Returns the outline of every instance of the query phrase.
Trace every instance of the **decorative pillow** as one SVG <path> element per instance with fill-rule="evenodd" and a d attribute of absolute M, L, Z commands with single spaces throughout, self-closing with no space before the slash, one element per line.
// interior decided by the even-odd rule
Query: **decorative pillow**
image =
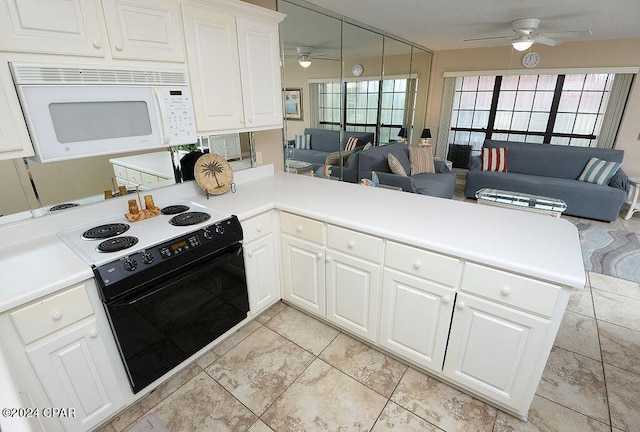
<path fill-rule="evenodd" d="M 351 154 L 353 154 L 353 149 L 352 151 L 334 152 L 328 154 L 325 161 L 325 164 L 330 165 L 339 165 L 340 163 L 340 158 L 342 158 L 343 164 L 343 166 L 346 162 L 346 161 Z"/>
<path fill-rule="evenodd" d="M 349 138 L 345 147 L 345 151 L 349 151 L 355 149 L 357 146 L 359 142 L 359 139 L 355 137 L 349 137 Z"/>
<path fill-rule="evenodd" d="M 409 154 L 411 166 L 411 175 L 425 173 L 435 173 L 435 169 L 433 155 L 431 146 L 423 146 L 419 147 L 409 147 Z"/>
<path fill-rule="evenodd" d="M 494 171 L 507 172 L 507 152 L 508 148 L 504 147 L 499 148 L 482 148 L 481 159 L 482 157 L 482 171 Z"/>
<path fill-rule="evenodd" d="M 399 175 L 403 176 L 407 176 L 405 169 L 404 169 L 399 161 L 393 154 L 389 153 L 387 159 L 389 167 L 393 173 Z"/>
<path fill-rule="evenodd" d="M 298 149 L 311 149 L 311 135 L 295 135 L 295 148 Z"/>
<path fill-rule="evenodd" d="M 361 179 L 361 184 L 365 186 L 377 187 L 379 184 L 379 178 L 375 171 L 372 171 L 371 178 L 372 176 L 371 180 L 366 178 Z"/>
<path fill-rule="evenodd" d="M 328 179 L 330 177 L 331 173 L 331 166 L 329 165 L 322 165 L 317 169 L 315 173 L 317 177 Z"/>
<path fill-rule="evenodd" d="M 373 144 L 370 142 L 368 142 L 363 148 L 363 150 L 367 150 L 373 147 Z"/>
<path fill-rule="evenodd" d="M 577 180 L 593 183 L 600 185 L 608 184 L 612 177 L 613 177 L 622 165 L 618 162 L 606 161 L 593 157 L 592 156 L 586 165 L 582 173 Z"/>

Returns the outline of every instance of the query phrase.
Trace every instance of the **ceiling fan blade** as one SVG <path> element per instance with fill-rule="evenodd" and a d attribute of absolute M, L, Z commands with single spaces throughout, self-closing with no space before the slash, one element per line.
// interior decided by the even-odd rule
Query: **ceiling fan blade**
<path fill-rule="evenodd" d="M 556 38 L 575 38 L 586 37 L 592 35 L 592 33 L 589 29 L 584 31 L 573 31 L 551 32 L 545 32 L 540 34 L 540 36 L 553 39 Z"/>
<path fill-rule="evenodd" d="M 498 37 L 490 37 L 480 38 L 476 38 L 466 39 L 462 41 L 464 42 L 482 41 L 489 40 L 508 40 L 514 38 L 511 36 L 502 36 Z"/>
<path fill-rule="evenodd" d="M 562 43 L 562 41 L 561 41 L 540 35 L 535 35 L 533 38 L 536 43 L 538 43 L 549 46 L 556 46 Z"/>

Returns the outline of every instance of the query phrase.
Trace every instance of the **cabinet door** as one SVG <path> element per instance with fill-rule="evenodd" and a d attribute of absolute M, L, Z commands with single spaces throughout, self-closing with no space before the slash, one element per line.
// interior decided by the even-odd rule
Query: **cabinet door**
<path fill-rule="evenodd" d="M 284 287 L 283 298 L 295 304 L 308 311 L 324 317 L 325 313 L 325 280 L 324 247 L 298 238 L 282 235 L 282 242 L 283 282 Z"/>
<path fill-rule="evenodd" d="M 537 376 L 533 376 L 540 361 L 544 364 L 548 356 L 549 346 L 545 356 L 543 353 L 545 334 L 549 321 L 471 296 L 458 293 L 450 334 L 443 374 L 460 385 L 494 400 L 525 416 L 540 378 L 542 368 Z"/>
<path fill-rule="evenodd" d="M 442 368 L 453 307 L 454 291 L 441 285 L 397 271 L 385 269 L 383 279 L 380 321 L 380 330 L 379 343 L 392 351 L 429 369 L 440 372 Z"/>
<path fill-rule="evenodd" d="M 282 99 L 282 90 L 279 51 L 278 25 L 242 17 L 237 17 L 238 44 L 245 119 L 247 128 L 281 128 L 283 124 Z"/>
<path fill-rule="evenodd" d="M 242 101 L 235 16 L 222 14 L 212 10 L 193 6 L 183 5 L 183 15 L 185 39 L 197 128 L 199 132 L 230 130 L 245 128 Z"/>
<path fill-rule="evenodd" d="M 103 5 L 112 58 L 142 60 L 150 60 L 184 62 L 182 31 L 179 6 L 174 0 L 103 0 Z"/>
<path fill-rule="evenodd" d="M 26 127 L 8 68 L 3 68 L 0 72 L 0 160 L 31 156 L 35 155 L 33 149 Z"/>
<path fill-rule="evenodd" d="M 380 265 L 373 263 L 331 250 L 327 250 L 326 267 L 326 284 L 327 318 L 336 324 L 356 334 L 373 342 L 377 340 L 378 314 L 380 291 Z"/>
<path fill-rule="evenodd" d="M 105 347 L 94 319 L 70 332 L 65 333 L 43 344 L 35 344 L 26 350 L 39 378 L 48 394 L 54 407 L 75 408 L 75 416 L 63 417 L 59 418 L 67 430 L 88 430 L 113 414 L 125 404 Z"/>
<path fill-rule="evenodd" d="M 244 248 L 247 282 L 249 293 L 249 298 L 251 313 L 255 315 L 276 301 L 280 299 L 280 290 L 278 266 L 276 252 L 274 246 L 273 235 L 270 234 L 249 243 Z"/>
<path fill-rule="evenodd" d="M 56 54 L 67 54 L 104 57 L 104 28 L 102 17 L 99 12 L 99 0 L 0 0 L 0 50 L 49 53 Z"/>

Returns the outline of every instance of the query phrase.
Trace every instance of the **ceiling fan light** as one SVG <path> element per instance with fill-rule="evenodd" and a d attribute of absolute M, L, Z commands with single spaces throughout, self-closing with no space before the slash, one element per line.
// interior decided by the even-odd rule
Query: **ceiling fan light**
<path fill-rule="evenodd" d="M 307 68 L 311 65 L 311 61 L 309 60 L 307 56 L 301 56 L 298 60 L 298 62 L 302 68 Z"/>
<path fill-rule="evenodd" d="M 515 50 L 519 51 L 523 51 L 528 49 L 533 45 L 534 41 L 530 39 L 526 38 L 528 39 L 520 39 L 513 42 L 512 41 L 512 46 Z"/>

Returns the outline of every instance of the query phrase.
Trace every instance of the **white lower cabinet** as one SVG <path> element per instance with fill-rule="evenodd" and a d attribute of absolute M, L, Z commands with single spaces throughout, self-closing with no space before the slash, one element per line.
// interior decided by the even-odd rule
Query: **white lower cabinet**
<path fill-rule="evenodd" d="M 539 367 L 540 353 L 545 351 L 545 337 L 549 321 L 545 319 L 463 293 L 458 293 L 456 300 L 456 305 L 449 335 L 449 340 L 443 372 L 444 376 L 466 388 L 525 415 L 531 402 L 540 377 L 533 377 L 535 370 Z"/>
<path fill-rule="evenodd" d="M 278 255 L 272 230 L 272 212 L 268 212 L 242 222 L 244 234 L 244 256 L 251 314 L 256 315 L 281 298 Z"/>
<path fill-rule="evenodd" d="M 61 416 L 60 420 L 68 431 L 88 430 L 95 426 L 125 404 L 95 320 L 91 319 L 87 323 L 44 342 L 34 344 L 26 350 L 36 372 L 54 407 L 73 408 L 73 415 Z"/>
<path fill-rule="evenodd" d="M 283 290 L 283 297 L 292 303 L 308 311 L 324 317 L 325 313 L 325 275 L 324 246 L 305 240 L 283 234 L 282 239 Z"/>
<path fill-rule="evenodd" d="M 378 313 L 380 289 L 380 265 L 331 250 L 327 250 L 326 265 L 326 279 L 327 319 L 355 334 L 373 342 L 377 340 Z"/>
<path fill-rule="evenodd" d="M 381 307 L 380 314 L 380 327 L 379 344 L 384 347 L 426 368 L 439 372 L 442 368 L 453 307 L 454 290 L 420 278 L 390 269 L 385 269 L 383 278 Z"/>

